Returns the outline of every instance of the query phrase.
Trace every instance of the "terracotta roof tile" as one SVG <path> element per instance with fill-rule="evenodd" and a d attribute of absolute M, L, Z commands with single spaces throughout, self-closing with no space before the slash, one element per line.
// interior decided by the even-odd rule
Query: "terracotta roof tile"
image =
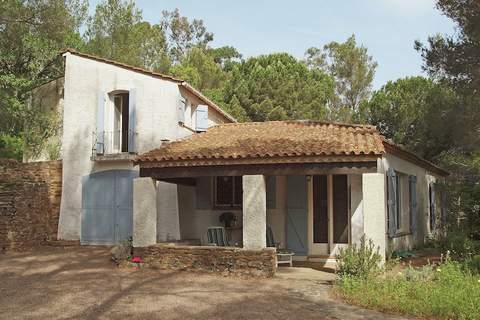
<path fill-rule="evenodd" d="M 308 121 L 271 121 L 269 122 L 256 122 L 223 124 L 212 127 L 204 133 L 194 134 L 186 138 L 165 144 L 158 148 L 137 157 L 135 162 L 143 165 L 159 167 L 168 166 L 227 164 L 235 160 L 244 163 L 256 163 L 260 161 L 271 159 L 292 161 L 301 160 L 307 162 L 325 162 L 327 158 L 333 161 L 357 161 L 362 155 L 367 160 L 371 161 L 385 152 L 382 137 L 373 125 L 353 125 Z"/>

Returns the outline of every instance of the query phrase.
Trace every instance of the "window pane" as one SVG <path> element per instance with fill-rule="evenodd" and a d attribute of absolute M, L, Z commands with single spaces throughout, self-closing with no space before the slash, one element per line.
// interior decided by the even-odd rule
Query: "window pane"
<path fill-rule="evenodd" d="M 216 177 L 216 205 L 226 205 L 231 206 L 233 202 L 233 177 Z"/>
<path fill-rule="evenodd" d="M 234 205 L 237 206 L 241 206 L 243 202 L 243 193 L 242 176 L 236 177 L 234 177 L 234 184 L 235 182 L 234 189 Z"/>

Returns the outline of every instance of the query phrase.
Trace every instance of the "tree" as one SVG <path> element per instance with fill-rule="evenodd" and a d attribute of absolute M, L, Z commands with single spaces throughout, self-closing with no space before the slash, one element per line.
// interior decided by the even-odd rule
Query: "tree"
<path fill-rule="evenodd" d="M 459 100 L 453 91 L 429 79 L 417 76 L 390 81 L 380 89 L 374 92 L 370 100 L 363 102 L 360 109 L 363 119 L 367 122 L 375 125 L 385 137 L 392 140 L 396 143 L 402 145 L 420 155 L 431 160 L 437 160 L 441 153 L 450 149 L 453 142 L 460 138 L 456 122 L 450 122 L 450 115 L 458 109 Z"/>
<path fill-rule="evenodd" d="M 45 133 L 52 132 L 51 128 L 52 124 L 39 114 L 40 110 L 34 106 L 28 107 L 26 103 L 29 91 L 37 85 L 52 79 L 61 75 L 63 65 L 58 56 L 60 49 L 67 47 L 82 47 L 82 40 L 79 33 L 79 29 L 85 19 L 87 10 L 87 2 L 83 0 L 34 0 L 28 1 L 14 0 L 0 1 L 0 156 L 13 154 L 17 157 L 21 156 L 23 150 L 8 150 L 4 154 L 4 149 L 23 148 L 25 138 L 29 136 L 24 130 L 24 125 L 27 120 L 31 130 Z M 29 139 L 33 142 L 39 140 Z"/>
<path fill-rule="evenodd" d="M 190 49 L 197 47 L 205 50 L 209 42 L 213 41 L 213 34 L 207 31 L 202 19 L 195 19 L 190 23 L 187 17 L 181 16 L 179 10 L 175 9 L 174 11 L 162 11 L 162 19 L 160 23 L 164 32 L 167 36 L 171 58 L 174 64 L 180 62 Z"/>
<path fill-rule="evenodd" d="M 437 0 L 437 7 L 442 13 L 453 20 L 457 26 L 455 35 L 434 35 L 429 37 L 427 45 L 417 41 L 415 44 L 416 49 L 420 52 L 425 62 L 424 69 L 433 77 L 437 79 L 443 80 L 458 88 L 465 87 L 472 89 L 477 93 L 480 87 L 480 2 L 471 0 Z"/>
<path fill-rule="evenodd" d="M 429 37 L 427 45 L 416 41 L 415 46 L 424 59 L 424 68 L 430 76 L 450 86 L 460 98 L 456 108 L 446 116 L 448 124 L 454 124 L 441 129 L 448 131 L 454 128 L 457 133 L 452 139 L 449 150 L 444 151 L 439 157 L 443 165 L 451 170 L 453 174 L 448 183 L 452 201 L 448 201 L 451 216 L 465 215 L 465 223 L 462 227 L 480 240 L 480 202 L 480 190 L 477 185 L 480 177 L 480 134 L 480 112 L 479 108 L 480 102 L 479 94 L 480 83 L 480 2 L 471 0 L 437 0 L 437 7 L 445 15 L 453 20 L 456 24 L 456 31 L 454 35 L 436 35 Z"/>
<path fill-rule="evenodd" d="M 332 100 L 331 106 L 333 119 L 350 122 L 357 112 L 361 102 L 369 98 L 371 92 L 372 84 L 377 64 L 372 57 L 368 55 L 367 48 L 362 45 L 358 47 L 354 34 L 343 43 L 333 42 L 326 45 L 321 49 L 313 47 L 308 49 L 305 54 L 305 64 L 311 69 L 319 69 L 324 71 L 330 75 L 335 81 L 335 91 L 337 99 Z"/>
<path fill-rule="evenodd" d="M 171 68 L 171 73 L 187 81 L 199 90 L 210 89 L 220 88 L 226 79 L 226 75 L 222 70 L 221 65 L 215 62 L 214 57 L 204 50 L 198 47 L 194 47 L 188 51 L 186 55 L 181 59 L 180 64 L 176 65 Z"/>
<path fill-rule="evenodd" d="M 170 65 L 166 38 L 161 25 L 153 25 L 142 20 L 142 14 L 133 1 L 117 0 L 106 0 L 97 5 L 94 16 L 89 18 L 85 36 L 87 43 L 86 48 L 88 52 L 107 58 L 115 60 L 154 71 L 167 72 Z"/>
<path fill-rule="evenodd" d="M 231 72 L 230 79 L 227 83 L 224 90 L 224 101 L 232 110 L 239 110 L 238 105 L 245 111 L 244 115 L 253 121 L 277 120 L 286 119 L 325 119 L 327 115 L 327 110 L 326 106 L 333 94 L 333 79 L 322 71 L 317 69 L 309 70 L 306 65 L 285 53 L 279 53 L 250 58 L 234 65 Z"/>

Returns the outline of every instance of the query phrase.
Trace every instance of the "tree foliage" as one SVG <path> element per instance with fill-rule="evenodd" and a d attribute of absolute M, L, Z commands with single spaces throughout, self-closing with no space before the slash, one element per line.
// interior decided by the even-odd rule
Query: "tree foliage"
<path fill-rule="evenodd" d="M 317 68 L 326 72 L 335 80 L 335 99 L 333 99 L 331 104 L 333 120 L 352 121 L 357 113 L 361 102 L 369 98 L 372 88 L 372 84 L 377 64 L 368 53 L 367 48 L 362 45 L 358 46 L 354 34 L 343 43 L 333 42 L 325 45 L 322 49 L 314 47 L 309 48 L 305 54 L 305 62 L 308 67 L 312 69 Z"/>
<path fill-rule="evenodd" d="M 285 53 L 279 53 L 250 58 L 233 66 L 229 80 L 224 88 L 224 102 L 234 110 L 241 106 L 249 120 L 256 121 L 292 119 L 325 119 L 328 112 L 326 107 L 333 94 L 333 80 L 320 69 L 309 69 L 300 61 Z"/>
<path fill-rule="evenodd" d="M 478 93 L 480 85 L 480 2 L 473 0 L 437 0 L 437 7 L 442 13 L 453 20 L 456 25 L 456 33 L 453 35 L 443 35 L 437 34 L 429 37 L 427 45 L 416 41 L 416 48 L 420 51 L 425 62 L 424 69 L 433 77 L 437 79 L 443 80 L 458 88 L 466 87 L 474 90 Z"/>
<path fill-rule="evenodd" d="M 49 123 L 38 113 L 36 107 L 27 105 L 28 92 L 37 85 L 61 75 L 62 71 L 62 65 L 58 55 L 60 49 L 67 47 L 75 47 L 81 44 L 79 29 L 86 16 L 87 2 L 82 0 L 33 0 L 29 1 L 13 0 L 0 1 L 0 156 L 4 155 L 4 149 L 7 155 L 15 154 L 18 158 L 23 150 L 11 151 L 12 145 L 23 149 L 26 136 L 36 136 L 32 131 L 24 131 L 24 124 L 28 121 L 32 130 L 41 128 L 42 133 L 51 132 Z M 33 144 L 39 140 L 29 139 Z"/>
<path fill-rule="evenodd" d="M 471 0 L 437 0 L 437 7 L 445 15 L 453 20 L 456 25 L 456 33 L 452 35 L 434 35 L 429 38 L 427 45 L 416 41 L 416 47 L 424 59 L 424 68 L 431 77 L 451 87 L 459 97 L 459 102 L 454 110 L 448 114 L 446 125 L 442 129 L 446 131 L 455 130 L 456 134 L 451 137 L 448 150 L 444 151 L 440 156 L 443 165 L 449 168 L 453 174 L 449 181 L 450 193 L 449 209 L 451 215 L 465 222 L 461 227 L 470 230 L 471 234 L 480 239 L 480 197 L 478 183 L 480 176 L 480 133 L 480 113 L 479 109 L 480 101 L 479 93 L 480 83 L 480 2 Z"/>
<path fill-rule="evenodd" d="M 170 66 L 170 58 L 167 52 L 167 41 L 161 25 L 153 25 L 143 20 L 141 11 L 136 7 L 133 1 L 115 0 L 107 0 L 97 5 L 94 15 L 88 19 L 87 29 L 85 34 L 86 46 L 86 50 L 90 53 L 114 60 L 156 71 L 167 72 Z"/>

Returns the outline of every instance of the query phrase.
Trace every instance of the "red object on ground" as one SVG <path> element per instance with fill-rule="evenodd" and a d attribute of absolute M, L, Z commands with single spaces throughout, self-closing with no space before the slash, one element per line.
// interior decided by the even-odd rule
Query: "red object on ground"
<path fill-rule="evenodd" d="M 136 256 L 132 258 L 132 262 L 135 263 L 141 263 L 141 258 L 137 256 Z"/>

